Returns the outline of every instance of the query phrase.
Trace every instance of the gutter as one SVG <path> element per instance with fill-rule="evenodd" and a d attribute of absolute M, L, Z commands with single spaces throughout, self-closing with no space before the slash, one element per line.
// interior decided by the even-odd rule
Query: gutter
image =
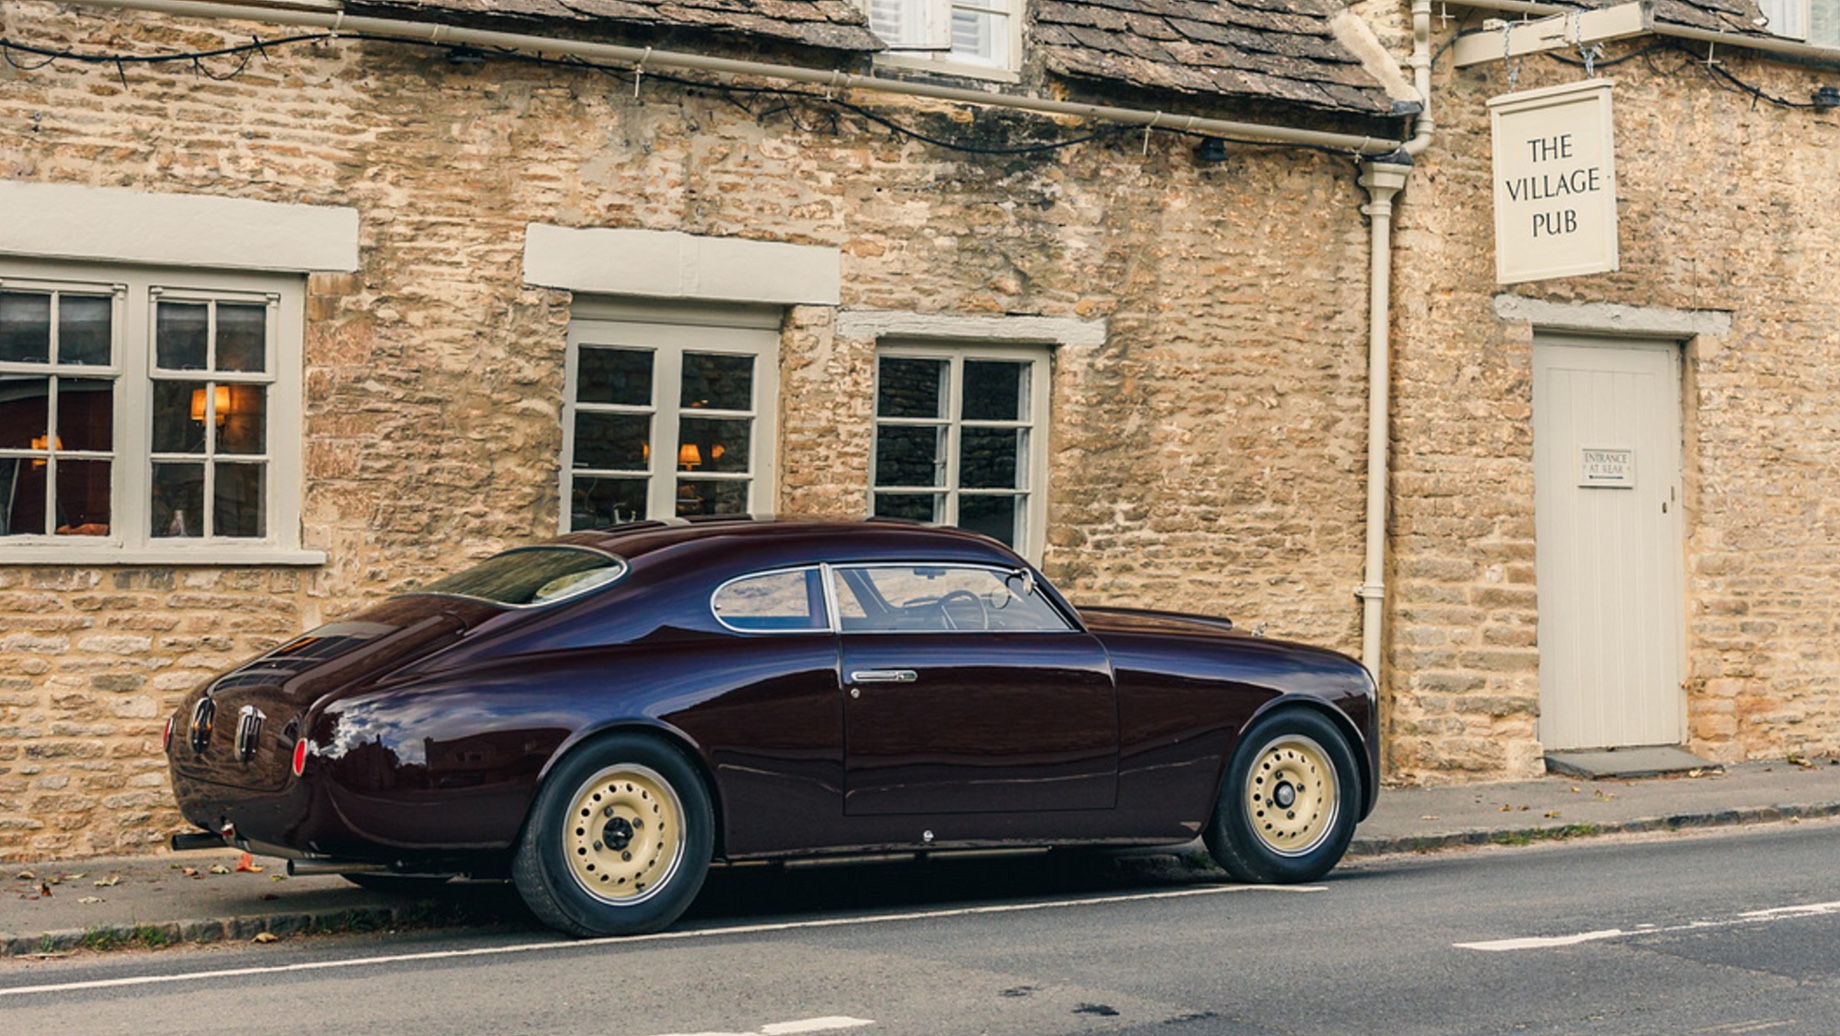
<path fill-rule="evenodd" d="M 70 0 L 78 6 L 133 10 L 190 18 L 260 22 L 366 35 L 418 43 L 577 57 L 604 65 L 687 70 L 803 83 L 835 90 L 859 90 L 1089 119 L 1210 136 L 1319 147 L 1370 156 L 1388 154 L 1400 148 L 1397 140 L 1133 109 L 991 93 L 980 90 L 898 80 L 847 72 L 715 57 L 705 55 L 470 28 L 454 25 L 346 15 L 343 11 L 225 4 L 198 0 Z"/>
<path fill-rule="evenodd" d="M 1754 35 L 1709 30 L 1663 22 L 1651 22 L 1646 31 L 1657 36 L 1728 46 L 1819 61 L 1832 64 L 1840 61 L 1840 52 L 1832 48 L 1812 45 L 1783 37 Z M 1539 16 L 1566 15 L 1586 8 L 1578 6 L 1528 0 L 1446 0 L 1452 6 L 1506 13 Z"/>

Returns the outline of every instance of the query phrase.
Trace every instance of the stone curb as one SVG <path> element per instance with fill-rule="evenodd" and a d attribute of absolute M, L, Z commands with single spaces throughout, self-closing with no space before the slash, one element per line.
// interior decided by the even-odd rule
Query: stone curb
<path fill-rule="evenodd" d="M 266 932 L 278 937 L 299 934 L 370 931 L 398 926 L 460 923 L 460 919 L 451 905 L 428 901 L 386 906 L 346 908 L 313 912 L 201 919 L 122 925 L 101 925 L 80 929 L 63 929 L 32 934 L 0 933 L 0 957 L 19 957 L 63 953 L 85 948 L 155 947 L 185 943 L 204 944 L 225 941 L 248 941 Z"/>
<path fill-rule="evenodd" d="M 1431 851 L 1492 845 L 1517 845 L 1611 835 L 1728 827 L 1840 816 L 1840 802 L 1819 804 L 1764 806 L 1641 818 L 1619 821 L 1533 824 L 1422 835 L 1354 839 L 1347 853 L 1350 858 Z"/>

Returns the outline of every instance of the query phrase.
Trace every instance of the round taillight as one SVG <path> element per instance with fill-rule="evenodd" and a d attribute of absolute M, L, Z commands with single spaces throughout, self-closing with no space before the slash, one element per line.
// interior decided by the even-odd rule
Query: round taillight
<path fill-rule="evenodd" d="M 297 777 L 303 774 L 308 752 L 308 741 L 304 738 L 296 742 L 292 757 L 292 772 Z"/>
<path fill-rule="evenodd" d="M 169 715 L 165 722 L 162 738 L 162 751 L 169 751 L 174 729 L 174 721 L 173 717 Z"/>

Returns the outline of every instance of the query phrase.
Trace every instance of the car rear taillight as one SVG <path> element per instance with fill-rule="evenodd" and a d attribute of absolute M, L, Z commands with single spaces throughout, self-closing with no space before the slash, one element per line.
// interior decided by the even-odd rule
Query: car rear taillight
<path fill-rule="evenodd" d="M 165 722 L 162 738 L 162 750 L 170 752 L 170 745 L 174 731 L 174 719 L 170 715 Z"/>
<path fill-rule="evenodd" d="M 297 742 L 293 750 L 292 763 L 292 773 L 297 777 L 303 774 L 308 752 L 308 741 L 303 738 Z"/>

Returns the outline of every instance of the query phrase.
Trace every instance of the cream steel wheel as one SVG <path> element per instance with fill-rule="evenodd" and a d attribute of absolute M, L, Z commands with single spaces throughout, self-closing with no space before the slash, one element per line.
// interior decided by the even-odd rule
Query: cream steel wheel
<path fill-rule="evenodd" d="M 1258 754 L 1246 790 L 1246 808 L 1252 820 L 1254 833 L 1275 853 L 1289 857 L 1304 856 L 1317 847 L 1330 833 L 1340 805 L 1334 769 L 1321 745 L 1305 735 L 1284 735 L 1268 743 Z"/>
<path fill-rule="evenodd" d="M 1211 856 L 1237 880 L 1266 883 L 1313 882 L 1329 872 L 1340 860 L 1352 838 L 1361 800 L 1361 778 L 1351 741 L 1332 719 L 1311 708 L 1293 706 L 1263 715 L 1243 731 L 1226 766 L 1214 816 L 1203 834 Z"/>
<path fill-rule="evenodd" d="M 594 936 L 638 934 L 664 929 L 685 910 L 700 890 L 713 854 L 715 809 L 700 771 L 685 752 L 660 737 L 636 732 L 619 732 L 580 745 L 556 762 L 538 791 L 512 861 L 512 879 L 525 902 L 543 922 L 572 934 Z"/>
<path fill-rule="evenodd" d="M 643 765 L 613 766 L 596 774 L 581 786 L 569 809 L 570 822 L 564 832 L 565 852 L 574 878 L 590 896 L 615 903 L 637 902 L 657 893 L 677 869 L 683 853 L 683 809 L 669 782 Z"/>

